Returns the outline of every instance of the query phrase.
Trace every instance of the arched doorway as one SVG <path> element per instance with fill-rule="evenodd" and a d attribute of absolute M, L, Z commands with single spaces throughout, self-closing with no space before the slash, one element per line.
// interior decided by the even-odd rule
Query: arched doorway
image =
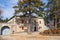
<path fill-rule="evenodd" d="M 34 31 L 37 31 L 37 29 L 38 28 L 34 27 Z"/>
<path fill-rule="evenodd" d="M 38 25 L 37 27 L 38 23 L 35 21 L 33 21 L 30 26 L 30 31 L 33 32 L 37 32 L 38 30 Z"/>
<path fill-rule="evenodd" d="M 7 26 L 3 26 L 1 29 L 1 35 L 7 35 L 11 34 L 11 31 L 9 27 Z"/>

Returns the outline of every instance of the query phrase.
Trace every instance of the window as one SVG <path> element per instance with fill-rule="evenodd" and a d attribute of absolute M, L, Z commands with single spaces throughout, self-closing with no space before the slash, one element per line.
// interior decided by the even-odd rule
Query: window
<path fill-rule="evenodd" d="M 43 28 L 41 27 L 40 25 L 39 29 Z"/>
<path fill-rule="evenodd" d="M 24 30 L 24 27 L 22 27 L 22 30 Z"/>
<path fill-rule="evenodd" d="M 22 21 L 23 24 L 24 22 L 24 20 L 20 20 Z"/>
<path fill-rule="evenodd" d="M 41 25 L 41 20 L 40 23 Z"/>

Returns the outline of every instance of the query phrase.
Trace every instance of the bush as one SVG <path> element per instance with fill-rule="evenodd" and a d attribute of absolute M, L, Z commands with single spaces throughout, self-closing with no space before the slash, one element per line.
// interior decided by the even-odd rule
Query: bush
<path fill-rule="evenodd" d="M 50 30 L 46 30 L 41 34 L 60 34 L 60 29 L 51 29 Z"/>

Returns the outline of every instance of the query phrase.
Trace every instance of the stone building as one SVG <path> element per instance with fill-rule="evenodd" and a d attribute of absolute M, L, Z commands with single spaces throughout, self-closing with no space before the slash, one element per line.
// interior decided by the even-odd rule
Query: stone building
<path fill-rule="evenodd" d="M 41 17 L 33 17 L 33 16 L 29 18 L 28 16 L 23 17 L 25 16 L 14 16 L 6 23 L 0 23 L 0 33 L 1 35 L 5 35 L 15 33 L 20 33 L 24 32 L 29 33 L 40 32 L 44 32 L 42 31 L 47 30 L 47 27 L 45 26 L 44 19 Z"/>

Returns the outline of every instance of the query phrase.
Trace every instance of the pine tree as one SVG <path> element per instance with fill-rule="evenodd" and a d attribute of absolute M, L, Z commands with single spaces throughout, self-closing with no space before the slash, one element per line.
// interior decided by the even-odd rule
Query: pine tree
<path fill-rule="evenodd" d="M 44 5 L 41 0 L 23 0 L 18 2 L 18 6 L 14 6 L 13 8 L 18 8 L 18 10 L 15 10 L 15 14 L 19 13 L 19 12 L 22 12 L 25 13 L 24 16 L 28 14 L 28 17 L 29 17 L 29 21 L 31 20 L 31 14 L 34 13 L 38 14 L 39 16 L 43 16 L 42 10 L 43 11 L 43 9 L 42 6 Z M 30 30 L 30 28 L 28 29 L 28 34 Z M 29 22 L 29 24 L 31 23 Z M 30 26 L 30 25 L 29 25 Z"/>
<path fill-rule="evenodd" d="M 41 16 L 42 16 L 42 12 L 40 12 L 44 10 L 43 9 L 41 6 L 45 5 L 41 2 L 43 1 L 37 0 L 22 0 L 24 1 L 19 1 L 18 4 L 18 6 L 14 6 L 14 8 L 18 8 L 20 10 L 15 10 L 15 13 L 21 12 L 25 12 L 25 16 L 27 13 L 28 11 L 30 16 L 32 13 L 35 13 Z M 38 10 L 37 11 L 37 9 L 38 9 Z"/>
<path fill-rule="evenodd" d="M 60 18 L 60 0 L 48 0 L 48 2 L 47 7 L 50 8 L 50 15 L 51 19 L 53 19 L 55 24 L 55 28 L 57 28 L 57 23 L 58 25 L 57 21 L 59 16 Z"/>

